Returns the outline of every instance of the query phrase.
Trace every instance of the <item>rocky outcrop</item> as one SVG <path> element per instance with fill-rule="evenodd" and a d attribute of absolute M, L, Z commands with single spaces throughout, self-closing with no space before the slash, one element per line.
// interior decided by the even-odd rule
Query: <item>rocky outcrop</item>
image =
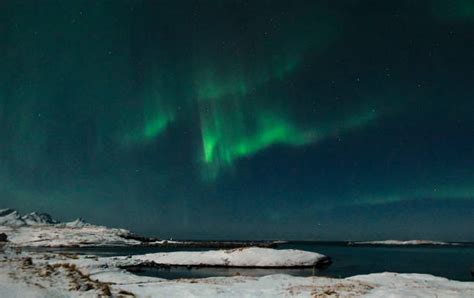
<path fill-rule="evenodd" d="M 0 209 L 0 225 L 7 226 L 17 227 L 24 226 L 49 225 L 58 223 L 58 221 L 54 220 L 50 215 L 45 213 L 33 212 L 22 216 L 19 212 L 13 209 L 6 208 L 8 209 Z"/>
<path fill-rule="evenodd" d="M 39 225 L 52 224 L 56 224 L 59 222 L 55 220 L 49 215 L 50 214 L 44 213 L 32 212 L 32 213 L 22 216 L 21 219 L 28 225 Z"/>
<path fill-rule="evenodd" d="M 21 215 L 15 210 L 11 209 L 7 208 L 9 209 L 0 209 L 0 225 L 11 226 L 15 227 L 18 226 L 23 226 L 27 224 L 21 219 Z"/>

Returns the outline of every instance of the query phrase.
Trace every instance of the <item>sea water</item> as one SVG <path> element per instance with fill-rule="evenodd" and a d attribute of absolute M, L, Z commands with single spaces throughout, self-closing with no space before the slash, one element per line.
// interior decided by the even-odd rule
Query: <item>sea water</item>
<path fill-rule="evenodd" d="M 378 245 L 351 245 L 346 242 L 290 242 L 279 244 L 277 249 L 296 249 L 317 252 L 331 257 L 333 263 L 325 270 L 301 269 L 255 269 L 233 268 L 215 268 L 211 267 L 201 268 L 172 267 L 168 268 L 135 268 L 134 274 L 152 276 L 169 279 L 184 278 L 198 278 L 216 276 L 229 276 L 240 275 L 259 276 L 282 273 L 300 276 L 309 276 L 313 275 L 344 278 L 355 275 L 385 272 L 412 273 L 425 273 L 462 281 L 474 281 L 470 271 L 474 265 L 474 244 L 469 243 L 458 245 L 388 246 Z M 183 248 L 137 247 L 93 247 L 89 248 L 80 248 L 68 249 L 69 252 L 102 256 L 115 256 L 132 255 L 159 252 L 208 250 L 204 248 Z"/>

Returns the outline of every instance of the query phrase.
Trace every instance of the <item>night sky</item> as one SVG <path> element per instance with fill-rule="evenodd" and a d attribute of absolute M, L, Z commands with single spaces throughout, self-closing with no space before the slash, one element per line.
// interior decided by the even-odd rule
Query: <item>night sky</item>
<path fill-rule="evenodd" d="M 23 212 L 44 211 L 61 220 L 71 220 L 80 216 L 93 223 L 127 228 L 143 234 L 179 239 L 303 239 L 311 240 L 402 239 L 474 240 L 474 0 L 361 1 L 263 1 L 182 1 L 4 0 L 0 2 L 0 207 L 16 208 Z"/>

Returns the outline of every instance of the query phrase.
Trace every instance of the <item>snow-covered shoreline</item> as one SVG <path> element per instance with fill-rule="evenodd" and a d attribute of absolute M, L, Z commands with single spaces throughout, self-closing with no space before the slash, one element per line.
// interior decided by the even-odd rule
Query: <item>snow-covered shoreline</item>
<path fill-rule="evenodd" d="M 152 277 L 138 276 L 120 268 L 123 258 L 101 258 L 93 256 L 45 253 L 18 252 L 7 247 L 0 255 L 0 297 L 95 297 L 99 296 L 146 297 L 341 297 L 430 297 L 474 297 L 474 283 L 454 281 L 425 274 L 414 274 L 382 273 L 355 276 L 343 279 L 320 277 L 299 277 L 282 274 L 271 275 L 260 277 L 242 276 L 168 280 Z"/>

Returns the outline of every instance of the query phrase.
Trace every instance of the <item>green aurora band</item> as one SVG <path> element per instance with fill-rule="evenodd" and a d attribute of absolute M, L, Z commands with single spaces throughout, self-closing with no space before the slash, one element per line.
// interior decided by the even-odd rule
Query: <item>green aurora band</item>
<path fill-rule="evenodd" d="M 201 148 L 196 148 L 196 155 L 202 166 L 203 178 L 214 180 L 221 171 L 232 167 L 238 159 L 248 157 L 275 145 L 302 146 L 366 125 L 378 117 L 380 108 L 364 102 L 355 105 L 350 113 L 342 112 L 329 120 L 316 113 L 313 118 L 301 120 L 290 102 L 301 100 L 286 94 L 275 94 L 274 87 L 292 85 L 294 75 L 307 65 L 317 66 L 317 56 L 332 46 L 342 34 L 338 17 L 316 5 L 312 9 L 299 13 L 298 19 L 283 16 L 270 26 L 256 22 L 243 31 L 229 33 L 223 29 L 215 28 L 216 40 L 224 40 L 217 45 L 204 38 L 209 32 L 194 32 L 196 41 L 189 44 L 193 54 L 190 58 L 176 54 L 184 71 L 176 77 L 176 65 L 165 62 L 174 58 L 170 53 L 160 52 L 160 39 L 155 40 L 157 45 L 142 48 L 141 53 L 147 58 L 143 76 L 135 90 L 129 90 L 124 86 L 115 93 L 130 93 L 133 100 L 117 110 L 113 98 L 105 100 L 99 116 L 95 116 L 101 139 L 107 139 L 108 134 L 114 135 L 115 141 L 125 148 L 149 144 L 157 141 L 170 125 L 186 117 L 198 117 L 201 135 Z M 130 80 L 134 71 L 123 61 L 133 56 L 128 51 L 115 56 L 98 51 L 103 48 L 113 48 L 113 42 L 103 38 L 93 49 L 122 68 L 121 72 L 114 74 L 118 80 Z M 16 144 L 33 143 L 39 155 L 44 150 L 42 133 L 35 134 L 36 140 L 28 140 L 30 130 L 34 127 L 38 130 L 47 129 L 30 119 L 20 120 Z M 470 1 L 455 1 L 448 11 L 461 18 L 472 15 Z M 237 40 L 254 40 L 255 45 L 238 46 L 235 50 L 231 45 L 233 40 Z M 28 107 L 29 99 L 17 109 L 37 111 L 42 107 Z M 442 6 L 440 1 L 433 1 L 433 11 L 438 12 Z M 92 102 L 101 95 L 84 94 Z M 105 69 L 96 69 L 104 78 L 108 75 Z M 196 106 L 195 115 L 184 115 L 184 111 L 191 112 Z M 80 61 L 73 61 L 71 68 L 78 66 Z M 266 28 L 266 30 L 256 30 L 257 26 Z M 105 35 L 107 31 L 105 27 L 101 34 Z M 31 99 L 37 93 L 32 90 Z M 82 36 L 88 32 L 79 32 Z M 91 113 L 86 108 L 84 113 Z"/>
<path fill-rule="evenodd" d="M 263 32 L 250 28 L 242 34 L 257 41 L 258 46 L 235 52 L 231 47 L 224 52 L 218 47 L 210 50 L 214 59 L 209 61 L 209 48 L 197 49 L 198 53 L 208 53 L 196 59 L 195 94 L 199 108 L 202 149 L 203 178 L 213 180 L 224 169 L 232 167 L 236 160 L 249 156 L 277 144 L 300 146 L 314 142 L 321 137 L 319 131 L 313 127 L 300 125 L 292 108 L 284 103 L 284 97 L 269 94 L 269 85 L 291 83 L 291 76 L 303 65 L 308 54 L 314 55 L 321 53 L 332 45 L 341 33 L 337 29 L 335 16 L 329 17 L 325 9 L 315 9 L 301 12 L 299 19 L 281 18 Z M 227 43 L 232 44 L 232 36 Z M 302 34 L 294 35 L 295 30 Z M 240 36 L 234 36 L 235 40 Z"/>
<path fill-rule="evenodd" d="M 119 140 L 123 145 L 128 146 L 135 144 L 145 144 L 154 140 L 162 133 L 165 131 L 168 126 L 175 120 L 176 112 L 174 108 L 170 104 L 163 100 L 161 94 L 155 93 L 150 96 L 151 99 L 146 100 L 145 108 L 140 112 L 139 110 L 139 116 L 137 121 L 141 125 L 137 128 L 129 129 L 119 137 Z"/>
<path fill-rule="evenodd" d="M 237 160 L 254 154 L 277 144 L 300 146 L 315 142 L 330 135 L 335 131 L 349 129 L 374 117 L 347 115 L 349 119 L 341 118 L 335 123 L 325 123 L 321 119 L 302 126 L 293 108 L 288 105 L 288 97 L 269 94 L 274 84 L 282 86 L 291 82 L 292 77 L 307 61 L 307 55 L 314 57 L 325 51 L 337 40 L 341 33 L 337 25 L 337 18 L 316 4 L 311 10 L 300 11 L 299 18 L 295 19 L 290 16 L 282 16 L 269 25 L 257 22 L 243 31 L 233 32 L 213 28 L 217 40 L 224 40 L 221 45 L 210 42 L 204 42 L 207 32 L 194 36 L 192 61 L 185 60 L 184 64 L 193 66 L 194 73 L 191 79 L 192 90 L 186 95 L 193 99 L 189 103 L 176 95 L 182 87 L 163 84 L 165 71 L 161 61 L 154 61 L 149 71 L 151 77 L 158 77 L 157 81 L 149 79 L 144 88 L 147 92 L 138 96 L 144 98 L 146 103 L 142 111 L 138 110 L 134 126 L 130 127 L 131 120 L 126 121 L 126 126 L 119 139 L 123 145 L 145 144 L 156 140 L 178 117 L 179 107 L 197 105 L 201 135 L 202 151 L 198 150 L 198 158 L 203 164 L 203 178 L 213 180 L 222 170 L 232 167 Z M 234 40 L 245 39 L 256 41 L 254 45 L 240 47 L 236 50 L 231 46 Z M 267 27 L 265 31 L 255 30 L 261 27 Z"/>
<path fill-rule="evenodd" d="M 234 162 L 240 158 L 246 157 L 277 144 L 292 146 L 299 146 L 314 143 L 328 137 L 335 136 L 350 130 L 366 125 L 377 118 L 377 112 L 370 110 L 342 118 L 336 121 L 323 123 L 316 123 L 311 127 L 303 127 L 288 115 L 267 110 L 253 110 L 253 112 L 245 111 L 234 106 L 229 110 L 229 103 L 220 103 L 214 104 L 207 108 L 202 109 L 201 128 L 202 133 L 203 155 L 205 166 L 203 174 L 205 178 L 215 179 L 221 170 L 232 166 Z"/>

